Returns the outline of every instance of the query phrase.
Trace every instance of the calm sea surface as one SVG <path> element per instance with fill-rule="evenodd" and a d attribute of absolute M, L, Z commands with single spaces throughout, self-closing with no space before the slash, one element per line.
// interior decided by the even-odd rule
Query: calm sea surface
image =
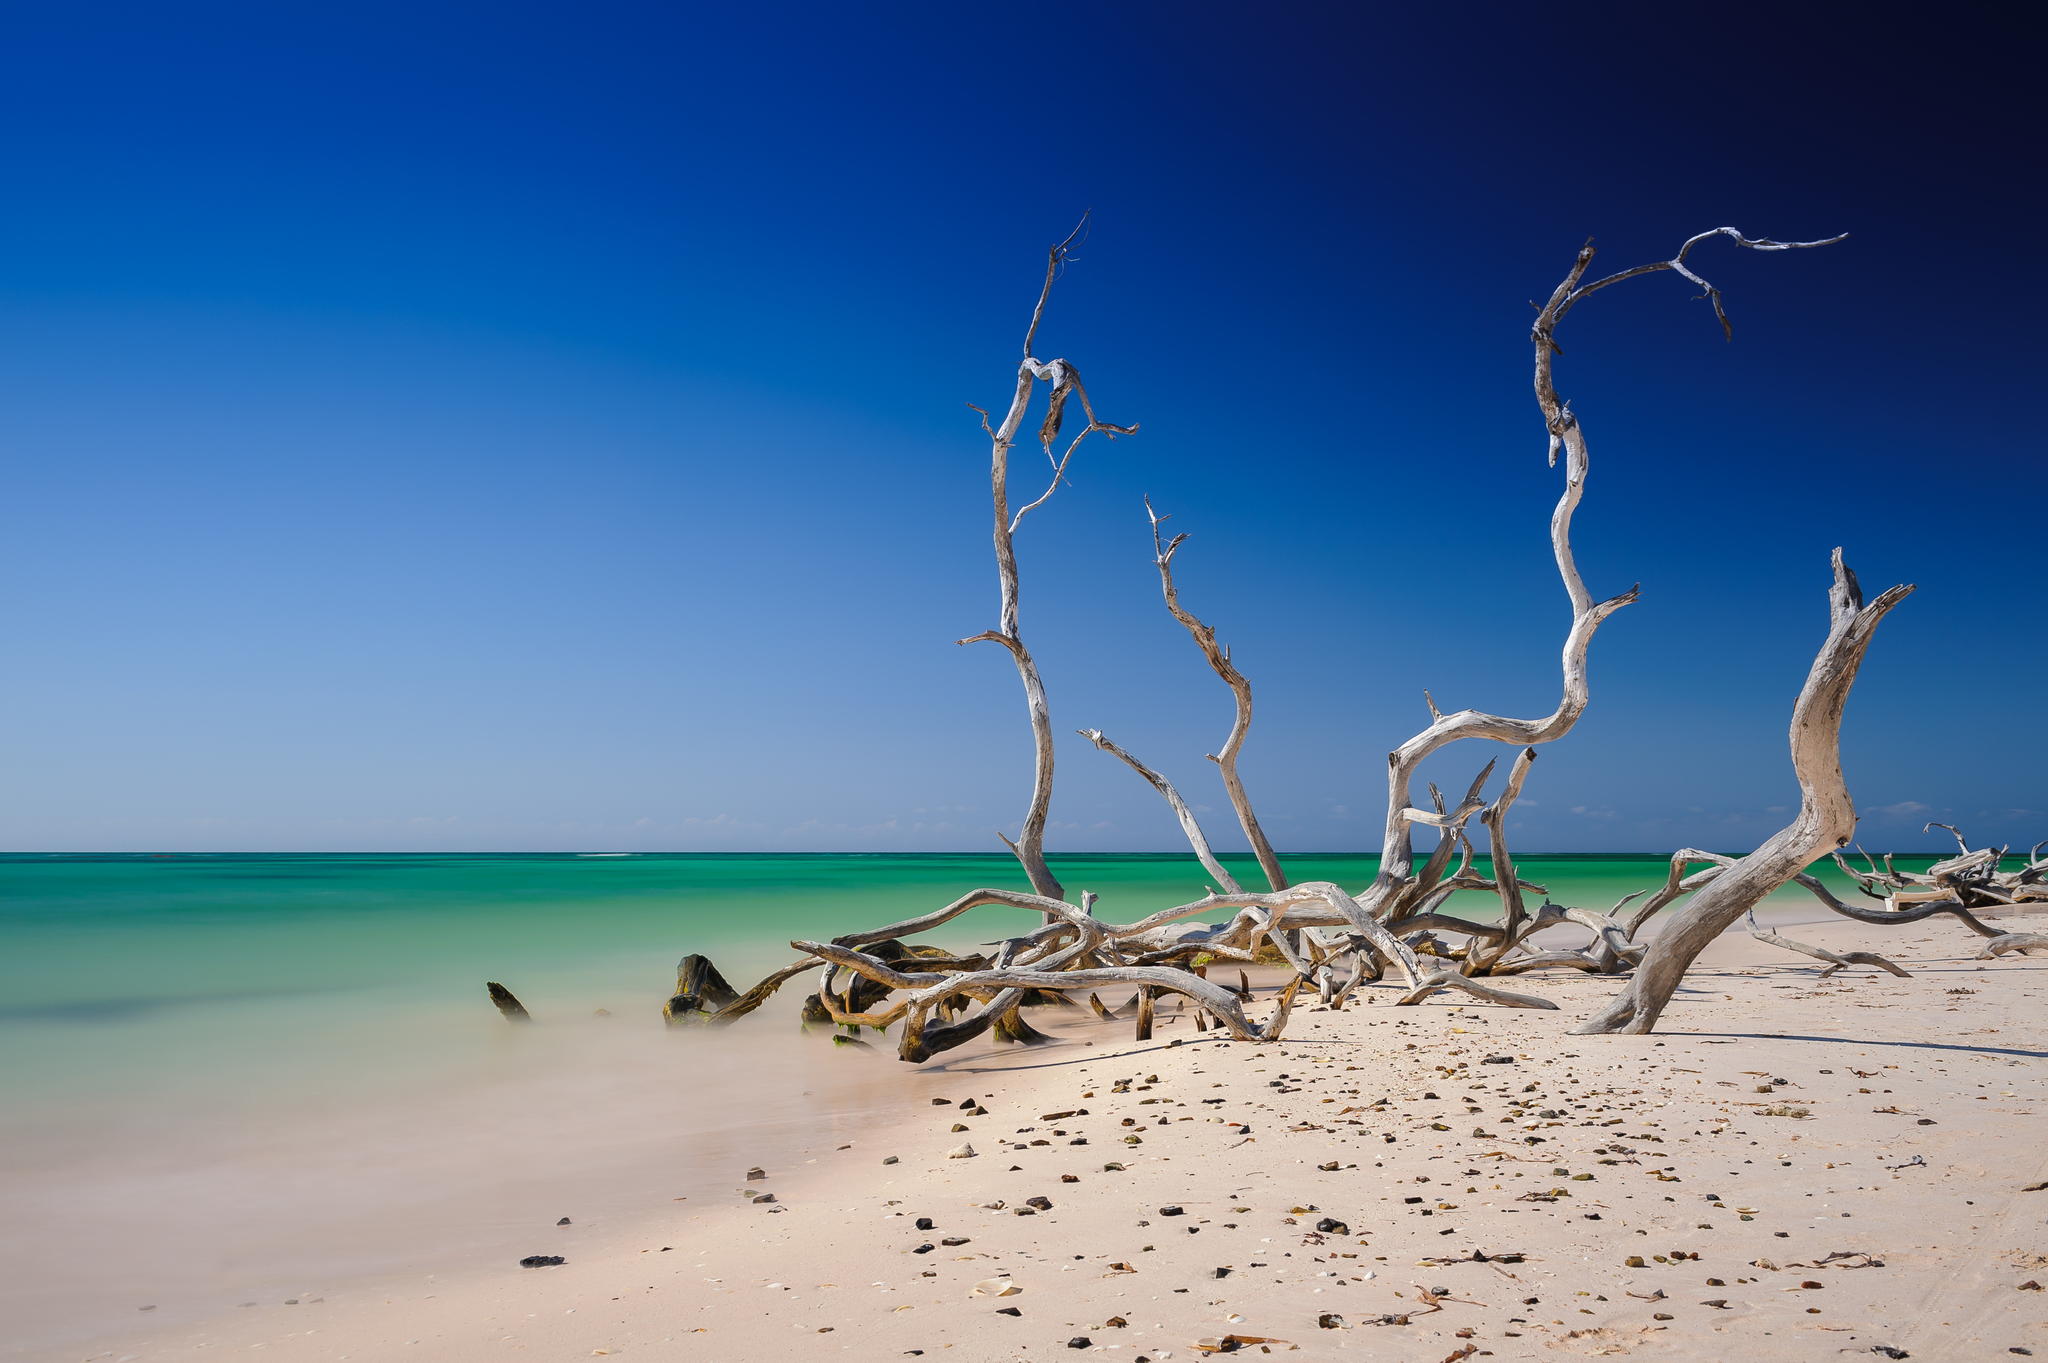
<path fill-rule="evenodd" d="M 495 1024 L 481 993 L 484 979 L 504 981 L 539 1015 L 604 1007 L 645 1022 L 668 995 L 675 958 L 691 950 L 713 954 L 734 982 L 786 960 L 791 937 L 823 937 L 924 912 L 977 885 L 1025 887 L 1013 862 L 999 855 L 507 854 L 0 854 L 0 1061 L 16 1099 L 189 1085 L 208 1072 L 231 1083 L 248 1064 L 297 1072 L 325 1058 L 341 1060 L 450 1006 Z M 1204 893 L 1204 875 L 1183 854 L 1124 854 L 1052 858 L 1070 893 L 1097 891 L 1102 917 L 1125 920 Z M 1661 883 L 1664 862 L 1634 855 L 1526 856 L 1520 868 L 1561 902 L 1608 908 L 1623 895 Z M 1376 872 L 1377 857 L 1335 854 L 1288 857 L 1294 879 L 1327 879 L 1358 889 Z M 964 943 L 1015 933 L 1019 915 L 990 908 L 962 918 L 942 937 Z M 1243 857 L 1231 865 L 1246 885 L 1259 883 L 1255 865 Z M 1491 900 L 1474 894 L 1465 910 L 1484 914 Z"/>
<path fill-rule="evenodd" d="M 851 1054 L 798 1035 L 793 1013 L 804 984 L 728 1031 L 666 1035 L 658 1019 L 680 954 L 709 953 L 739 988 L 791 957 L 791 937 L 825 937 L 924 913 L 981 884 L 1024 888 L 1015 864 L 1002 856 L 890 855 L 5 854 L 0 859 L 0 1189 L 9 1232 L 0 1238 L 0 1359 L 56 1356 L 133 1325 L 145 1305 L 165 1324 L 299 1293 L 343 1291 L 383 1276 L 513 1262 L 561 1215 L 603 1223 L 714 1195 L 754 1161 L 798 1162 L 821 1142 L 858 1141 L 926 1079 L 881 1055 Z M 1123 921 L 1203 894 L 1203 875 L 1186 855 L 1054 857 L 1070 895 L 1095 890 L 1103 917 Z M 1563 903 L 1600 906 L 1662 882 L 1664 862 L 1640 856 L 1525 857 L 1520 869 Z M 1377 869 L 1373 856 L 1290 856 L 1291 875 L 1362 888 Z M 986 908 L 959 920 L 937 938 L 948 945 L 990 941 L 1029 925 L 1015 912 Z M 540 1026 L 508 1027 L 485 1000 L 484 981 L 503 981 L 524 999 Z M 1494 901 L 1475 894 L 1465 911 L 1484 915 Z M 1246 857 L 1232 867 L 1250 885 L 1257 872 Z"/>

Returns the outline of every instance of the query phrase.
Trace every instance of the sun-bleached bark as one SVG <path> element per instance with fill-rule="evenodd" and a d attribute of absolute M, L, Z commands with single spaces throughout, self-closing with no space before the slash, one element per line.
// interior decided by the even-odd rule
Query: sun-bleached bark
<path fill-rule="evenodd" d="M 1099 749 L 1121 760 L 1157 791 L 1167 802 L 1198 860 L 1223 891 L 1236 892 L 1242 888 L 1217 858 L 1196 817 L 1176 788 L 1166 779 L 1109 739 L 1098 729 L 1076 731 Z"/>
<path fill-rule="evenodd" d="M 1215 630 L 1182 606 L 1172 567 L 1173 559 L 1189 536 L 1177 533 L 1169 543 L 1163 540 L 1161 525 L 1166 518 L 1157 514 L 1147 497 L 1145 505 L 1152 532 L 1155 559 L 1166 609 L 1193 639 L 1211 668 L 1232 692 L 1235 709 L 1234 721 L 1222 746 L 1208 758 L 1216 763 L 1237 820 L 1272 890 L 1287 889 L 1288 881 L 1278 857 L 1257 817 L 1238 771 L 1238 759 L 1250 729 L 1253 713 L 1253 694 L 1250 682 L 1234 665 L 1229 648 L 1218 643 Z"/>
<path fill-rule="evenodd" d="M 1077 371 L 1067 359 L 1037 360 L 1032 351 L 1052 288 L 1087 222 L 1086 217 L 1066 239 L 1050 248 L 1040 293 L 1026 334 L 1010 405 L 1000 423 L 991 428 L 987 412 L 980 409 L 982 429 L 990 436 L 994 550 L 999 576 L 999 623 L 997 628 L 957 641 L 963 644 L 981 641 L 997 642 L 1010 653 L 1024 689 L 1034 748 L 1034 776 L 1031 796 L 1018 839 L 1004 837 L 1036 893 L 1059 898 L 1064 889 L 1045 861 L 1044 838 L 1052 796 L 1055 756 L 1048 700 L 1038 666 L 1022 638 L 1020 626 L 1020 586 L 1014 538 L 1025 517 L 1047 501 L 1064 481 L 1069 462 L 1085 437 L 1100 431 L 1110 438 L 1138 429 L 1099 421 Z M 1036 384 L 1043 381 L 1051 388 L 1047 411 L 1036 435 L 1052 469 L 1045 492 L 1011 513 L 1009 492 L 1011 451 L 1030 407 Z M 1081 404 L 1087 423 L 1057 457 L 1052 448 L 1062 429 L 1066 405 L 1076 397 Z"/>
<path fill-rule="evenodd" d="M 1873 953 L 1858 951 L 1843 953 L 1790 939 L 1766 929 L 1757 921 L 1753 908 L 1746 916 L 1746 926 L 1750 936 L 1756 940 L 1824 962 L 1828 967 L 1820 972 L 1820 977 L 1825 978 L 1847 967 L 1860 964 L 1882 969 L 1896 976 L 1910 978 L 1910 973 L 1884 957 Z"/>
<path fill-rule="evenodd" d="M 1791 759 L 1801 798 L 1799 811 L 1788 825 L 1699 891 L 1659 932 L 1626 988 L 1607 1006 L 1575 1031 L 1579 1034 L 1650 1033 L 1683 976 L 1706 945 L 1770 893 L 1789 882 L 1816 858 L 1847 844 L 1855 828 L 1855 812 L 1840 765 L 1839 740 L 1846 700 L 1879 621 L 1914 588 L 1909 585 L 1894 586 L 1866 605 L 1856 579 L 1837 548 L 1833 557 L 1834 581 L 1829 593 L 1830 628 L 1794 706 L 1790 735 Z"/>
<path fill-rule="evenodd" d="M 980 888 L 936 910 L 824 942 L 792 942 L 802 957 L 709 1016 L 719 1022 L 753 1009 L 785 980 L 819 969 L 817 993 L 807 1002 L 821 1021 L 902 1029 L 899 1055 L 921 1061 L 987 1032 L 1012 1040 L 1043 1040 L 1017 1010 L 1031 1003 L 1084 998 L 1107 1021 L 1098 990 L 1132 988 L 1140 1035 L 1149 1033 L 1156 999 L 1176 995 L 1195 1020 L 1243 1041 L 1278 1037 L 1297 989 L 1309 984 L 1334 1008 L 1368 981 L 1393 983 L 1405 1005 L 1451 990 L 1517 1008 L 1556 1005 L 1473 979 L 1558 966 L 1602 973 L 1636 971 L 1634 1003 L 1609 1009 L 1591 1030 L 1647 1030 L 1684 969 L 1703 923 L 1725 925 L 1774 885 L 1794 879 L 1853 916 L 1881 911 L 1841 906 L 1804 869 L 1813 848 L 1842 846 L 1854 821 L 1832 752 L 1842 702 L 1875 622 L 1906 589 L 1897 588 L 1866 608 L 1837 555 L 1836 620 L 1796 712 L 1793 749 L 1803 795 L 1801 818 L 1749 858 L 1688 873 L 1689 860 L 1717 860 L 1690 850 L 1673 859 L 1669 880 L 1630 917 L 1549 902 L 1548 891 L 1518 877 L 1505 825 L 1541 745 L 1567 735 L 1589 705 L 1589 645 L 1601 624 L 1638 594 L 1594 598 L 1578 569 L 1571 536 L 1591 463 L 1582 421 L 1556 390 L 1557 329 L 1588 295 L 1630 278 L 1671 271 L 1699 286 L 1726 331 L 1723 298 L 1689 263 L 1694 248 L 1716 236 L 1762 252 L 1826 245 L 1753 239 L 1726 227 L 1689 238 L 1674 257 L 1587 282 L 1590 243 L 1539 310 L 1532 328 L 1533 387 L 1554 468 L 1562 455 L 1565 481 L 1549 518 L 1549 545 L 1571 614 L 1560 652 L 1560 700 L 1548 714 L 1520 719 L 1467 708 L 1445 713 L 1427 693 L 1431 722 L 1389 754 L 1380 873 L 1357 894 L 1325 881 L 1291 885 L 1246 793 L 1237 765 L 1253 718 L 1252 687 L 1208 624 L 1183 606 L 1173 567 L 1187 536 L 1164 537 L 1161 516 L 1146 502 L 1163 601 L 1234 696 L 1233 726 L 1212 759 L 1271 891 L 1248 893 L 1224 867 L 1186 800 L 1164 777 L 1094 729 L 1079 732 L 1144 778 L 1167 802 L 1215 889 L 1206 896 L 1119 924 L 1097 918 L 1092 894 L 1070 896 L 1046 863 L 1045 844 L 1054 774 L 1053 732 L 1043 679 L 1022 634 L 1016 536 L 1024 520 L 1057 492 L 1082 441 L 1136 430 L 1100 421 L 1071 361 L 1036 357 L 1037 335 L 1053 288 L 1081 230 L 1051 248 L 1009 404 L 1000 420 L 980 414 L 991 443 L 991 499 L 999 591 L 998 626 L 961 642 L 994 641 L 1011 654 L 1025 693 L 1035 753 L 1031 801 L 1012 847 L 1032 892 Z M 1885 922 L 1950 910 L 1981 929 L 1968 908 L 2015 899 L 1985 878 L 1985 857 L 1965 851 L 1938 886 L 1886 885 Z M 1427 801 L 1415 798 L 1419 767 L 1448 745 L 1472 737 L 1517 747 L 1503 791 L 1489 799 L 1490 762 L 1455 803 L 1429 785 Z M 1244 1013 L 1245 994 L 1202 978 L 1207 965 L 1248 962 L 1272 945 L 1293 969 L 1272 1018 L 1256 1025 Z M 1028 914 L 1036 925 L 971 956 L 904 944 L 987 905 Z M 1013 510 L 1011 459 L 1041 381 L 1050 395 L 1035 434 L 1049 470 L 1045 490 Z M 1590 931 L 1591 944 L 1571 952 L 1534 950 L 1533 937 L 1566 922 Z M 1653 945 L 1632 940 L 1647 916 L 1690 894 L 1694 898 Z M 1454 896 L 1476 892 L 1500 900 L 1498 925 L 1460 917 Z M 1919 887 L 1952 895 L 1953 909 L 1900 903 Z M 1475 869 L 1474 822 L 1488 833 L 1492 875 Z M 1068 407 L 1077 400 L 1086 422 L 1057 449 Z M 1418 866 L 1417 827 L 1434 828 L 1438 841 Z M 1524 894 L 1545 896 L 1532 914 Z"/>

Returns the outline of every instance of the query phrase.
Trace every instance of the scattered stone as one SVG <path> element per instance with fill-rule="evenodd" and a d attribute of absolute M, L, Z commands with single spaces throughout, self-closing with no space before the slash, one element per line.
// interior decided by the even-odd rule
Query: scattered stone
<path fill-rule="evenodd" d="M 521 1267 L 536 1268 L 565 1265 L 566 1260 L 563 1256 L 551 1255 L 533 1255 L 522 1258 L 519 1262 Z"/>
<path fill-rule="evenodd" d="M 946 1152 L 946 1159 L 964 1159 L 976 1157 L 976 1153 L 970 1144 L 962 1144 Z"/>

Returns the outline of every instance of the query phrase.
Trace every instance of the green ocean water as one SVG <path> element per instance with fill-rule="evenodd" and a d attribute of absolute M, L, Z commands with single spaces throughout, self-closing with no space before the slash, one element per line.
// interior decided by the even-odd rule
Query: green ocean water
<path fill-rule="evenodd" d="M 484 979 L 505 981 L 540 1015 L 606 1007 L 623 1016 L 653 1015 L 666 995 L 676 957 L 693 950 L 712 954 L 736 981 L 787 959 L 792 936 L 826 936 L 921 913 L 981 884 L 1025 888 L 1014 863 L 1002 855 L 688 854 L 306 854 L 8 854 L 0 856 L 0 1059 L 17 1100 L 79 1092 L 107 1095 L 216 1080 L 231 1089 L 243 1070 L 266 1070 L 272 1084 L 319 1083 L 321 1068 L 380 1058 L 394 1071 L 430 1063 L 420 1030 L 458 1016 L 464 1031 L 497 1024 L 481 996 Z M 1105 918 L 1128 918 L 1201 895 L 1205 877 L 1184 854 L 1124 854 L 1054 857 L 1070 895 L 1093 889 Z M 1661 883 L 1664 862 L 1636 855 L 1526 856 L 1520 870 L 1564 903 L 1609 907 L 1625 894 Z M 1376 856 L 1314 854 L 1287 858 L 1292 876 L 1362 887 L 1376 871 Z M 1016 914 L 989 908 L 958 920 L 941 940 L 982 942 L 1017 931 Z M 1232 865 L 1248 885 L 1259 881 L 1249 857 Z M 1491 900 L 1474 894 L 1466 911 L 1486 913 Z"/>
<path fill-rule="evenodd" d="M 864 1139 L 907 1100 L 942 1095 L 982 1062 L 970 1054 L 919 1070 L 800 1035 L 794 1014 L 806 980 L 731 1030 L 665 1032 L 658 1017 L 680 954 L 705 951 L 741 986 L 789 958 L 791 937 L 825 937 L 926 912 L 981 884 L 1024 888 L 1015 864 L 1001 855 L 0 855 L 0 857 L 0 1193 L 11 1231 L 0 1243 L 0 1359 L 71 1357 L 149 1304 L 154 1322 L 197 1321 L 257 1302 L 515 1262 L 564 1213 L 582 1224 L 625 1224 L 728 1193 L 736 1172 L 758 1162 L 784 1167 Z M 1094 890 L 1105 918 L 1127 920 L 1201 895 L 1205 878 L 1188 856 L 1159 854 L 1054 857 L 1070 896 Z M 1665 863 L 1641 855 L 1524 857 L 1519 868 L 1563 903 L 1603 906 L 1663 881 Z M 1368 855 L 1289 856 L 1291 874 L 1361 888 L 1377 869 Z M 1015 911 L 983 909 L 954 922 L 936 939 L 952 946 L 993 940 L 1033 925 Z M 533 1010 L 538 1026 L 508 1027 L 485 1000 L 484 980 L 508 983 Z M 1455 909 L 1484 916 L 1495 902 L 1476 894 Z M 1258 883 L 1250 858 L 1230 859 L 1244 883 Z"/>

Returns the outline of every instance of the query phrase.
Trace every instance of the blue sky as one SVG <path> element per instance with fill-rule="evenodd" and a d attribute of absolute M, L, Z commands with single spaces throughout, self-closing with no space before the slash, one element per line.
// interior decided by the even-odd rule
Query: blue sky
<path fill-rule="evenodd" d="M 250 5 L 48 7 L 14 15 L 0 70 L 10 211 L 0 217 L 0 576 L 10 660 L 0 680 L 0 846 L 19 849 L 985 849 L 1022 814 L 1030 757 L 1015 680 L 999 650 L 951 643 L 994 624 L 983 442 L 964 403 L 1001 404 L 1046 245 L 1092 207 L 1094 231 L 1056 294 L 1040 347 L 1078 362 L 1105 418 L 1144 425 L 1137 438 L 1095 445 L 1024 533 L 1025 619 L 1062 731 L 1099 726 L 1220 810 L 1206 761 L 1228 723 L 1228 697 L 1158 605 L 1140 497 L 1190 532 L 1181 585 L 1260 688 L 1245 776 L 1283 850 L 1375 845 L 1386 751 L 1425 719 L 1420 696 L 1514 714 L 1548 710 L 1566 612 L 1544 539 L 1555 483 L 1528 390 L 1528 315 L 1591 234 L 1612 268 L 1667 256 L 1690 233 L 1725 224 L 1786 239 L 1853 233 L 1829 250 L 1766 257 L 1707 245 L 1696 262 L 1727 294 L 1736 341 L 1668 274 L 1601 294 L 1569 319 L 1558 381 L 1586 422 L 1595 460 L 1576 539 L 1592 590 L 1645 589 L 1596 642 L 1590 714 L 1537 764 L 1516 831 L 1531 850 L 1746 849 L 1793 799 L 1783 729 L 1824 624 L 1828 549 L 1841 543 L 1868 585 L 1921 584 L 1883 628 L 1852 701 L 1844 751 L 1872 845 L 1916 849 L 1930 816 L 2019 843 L 2048 835 L 2041 735 L 2008 719 L 2043 699 L 2040 193 L 2021 36 L 1996 7 L 1720 15 L 1623 7 L 1112 8 Z M 1150 790 L 1077 738 L 1062 748 L 1054 849 L 1170 849 L 1177 833 Z M 1463 744 L 1430 773 L 1461 784 L 1487 755 Z"/>

